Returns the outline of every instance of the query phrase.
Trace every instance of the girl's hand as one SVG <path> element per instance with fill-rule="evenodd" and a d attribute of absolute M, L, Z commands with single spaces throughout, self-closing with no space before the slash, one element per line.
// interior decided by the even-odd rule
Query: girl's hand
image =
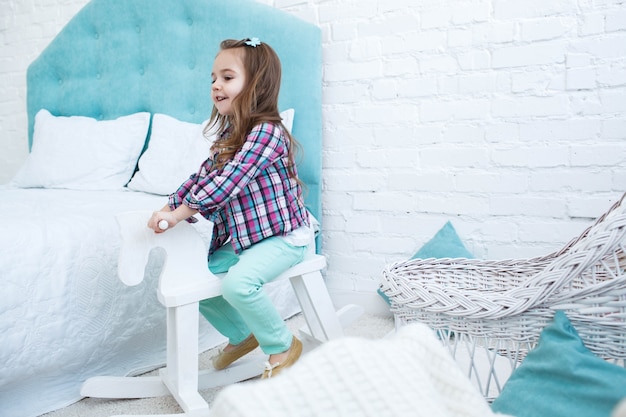
<path fill-rule="evenodd" d="M 171 211 L 154 211 L 148 222 L 148 227 L 156 233 L 162 233 L 176 225 L 178 221 Z M 167 227 L 163 228 L 163 227 L 166 223 Z M 165 224 L 161 223 L 165 221 Z"/>

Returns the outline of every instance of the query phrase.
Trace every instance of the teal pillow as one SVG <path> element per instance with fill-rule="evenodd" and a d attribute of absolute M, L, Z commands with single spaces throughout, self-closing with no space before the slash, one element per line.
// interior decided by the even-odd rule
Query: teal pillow
<path fill-rule="evenodd" d="M 542 332 L 537 346 L 525 358 L 506 383 L 500 395 L 492 404 L 492 411 L 521 417 L 609 417 L 619 401 L 626 397 L 626 369 L 599 358 L 585 347 L 577 332 L 563 311 L 557 311 L 553 320 Z"/>
<path fill-rule="evenodd" d="M 474 256 L 466 249 L 451 223 L 449 221 L 410 259 L 445 258 L 466 258 L 470 259 Z M 389 298 L 378 288 L 378 294 L 389 304 L 391 304 Z"/>
<path fill-rule="evenodd" d="M 444 258 L 466 258 L 470 259 L 474 257 L 465 247 L 449 220 L 425 245 L 416 252 L 411 259 Z"/>

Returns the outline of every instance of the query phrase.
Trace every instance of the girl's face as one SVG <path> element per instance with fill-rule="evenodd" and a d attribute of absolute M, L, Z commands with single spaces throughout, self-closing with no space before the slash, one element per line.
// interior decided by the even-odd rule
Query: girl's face
<path fill-rule="evenodd" d="M 232 49 L 227 49 L 219 52 L 214 61 L 212 73 L 212 85 L 211 96 L 214 104 L 218 112 L 224 116 L 231 116 L 233 111 L 232 108 L 232 102 L 240 93 L 245 85 L 246 77 L 241 54 L 244 53 L 239 47 Z"/>

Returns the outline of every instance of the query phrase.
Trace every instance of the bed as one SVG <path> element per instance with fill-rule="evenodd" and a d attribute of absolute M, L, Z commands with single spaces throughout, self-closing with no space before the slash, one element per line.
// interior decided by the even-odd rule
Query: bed
<path fill-rule="evenodd" d="M 300 175 L 305 183 L 307 208 L 317 219 L 321 219 L 321 44 L 319 28 L 283 12 L 250 0 L 133 0 L 92 0 L 67 25 L 27 70 L 27 102 L 30 155 L 12 182 L 2 188 L 0 250 L 0 267 L 4 291 L 0 311 L 0 327 L 3 342 L 0 346 L 0 416 L 23 417 L 37 416 L 79 401 L 82 381 L 96 375 L 135 375 L 161 366 L 165 360 L 165 310 L 157 299 L 155 290 L 162 259 L 159 253 L 152 253 L 142 284 L 127 288 L 117 277 L 117 259 L 120 242 L 114 215 L 125 211 L 158 209 L 165 204 L 167 194 L 195 169 L 211 142 L 201 135 L 203 124 L 210 114 L 210 69 L 221 39 L 255 37 L 275 48 L 283 63 L 283 79 L 279 105 L 285 122 L 302 145 L 305 156 L 298 161 Z M 297 313 L 299 308 L 287 281 L 269 287 L 270 294 L 284 318 Z M 202 319 L 200 349 L 205 350 L 223 342 L 224 338 Z M 206 221 L 194 224 L 208 241 L 212 226 Z"/>

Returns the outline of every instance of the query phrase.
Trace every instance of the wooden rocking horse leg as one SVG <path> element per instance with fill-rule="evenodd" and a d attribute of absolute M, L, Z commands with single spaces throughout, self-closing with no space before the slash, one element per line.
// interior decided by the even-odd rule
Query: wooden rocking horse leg
<path fill-rule="evenodd" d="M 344 328 L 363 313 L 363 308 L 352 305 L 336 311 L 323 279 L 321 272 L 319 270 L 291 277 L 290 279 L 307 325 L 307 328 L 300 329 L 301 338 L 315 346 L 330 340 L 342 337 Z"/>
<path fill-rule="evenodd" d="M 193 415 L 199 412 L 207 413 L 209 409 L 207 402 L 198 394 L 198 357 L 199 353 L 198 344 L 199 308 L 198 301 L 184 305 L 167 308 L 167 366 L 160 370 L 161 378 L 186 414 Z"/>
<path fill-rule="evenodd" d="M 94 377 L 86 381 L 81 390 L 81 395 L 104 398 L 142 398 L 160 396 L 171 394 L 183 410 L 185 414 L 150 415 L 153 417 L 186 416 L 193 417 L 208 416 L 209 408 L 207 403 L 198 392 L 198 331 L 199 325 L 198 302 L 193 302 L 188 304 L 166 308 L 167 322 L 167 348 L 166 367 L 159 369 L 159 377 Z M 132 417 L 144 417 L 136 415 Z"/>

